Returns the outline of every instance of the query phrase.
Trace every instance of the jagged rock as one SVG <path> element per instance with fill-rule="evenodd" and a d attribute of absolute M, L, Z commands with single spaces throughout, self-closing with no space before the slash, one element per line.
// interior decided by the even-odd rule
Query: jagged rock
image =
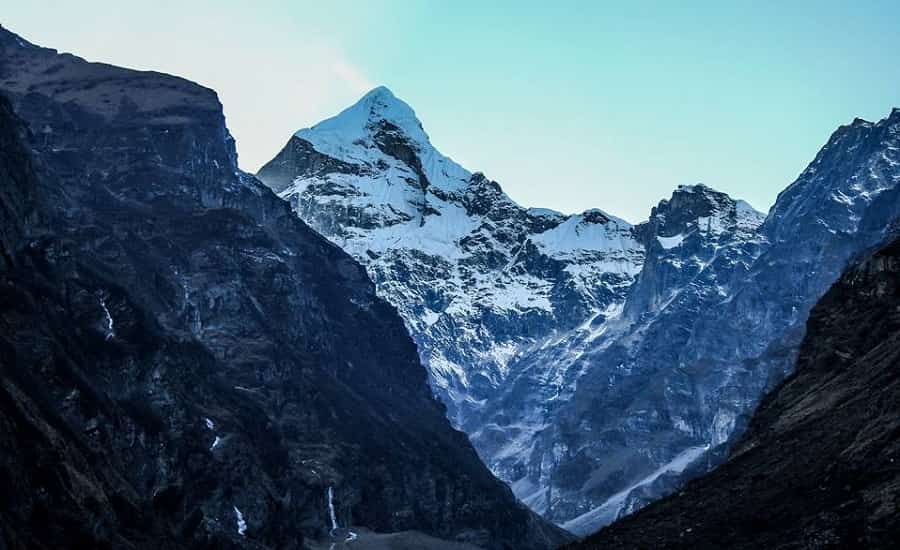
<path fill-rule="evenodd" d="M 682 205 L 698 220 L 696 237 L 704 238 L 704 223 L 711 238 L 702 250 L 672 237 L 681 234 L 682 228 L 659 225 L 660 248 L 649 248 L 644 266 L 626 300 L 622 316 L 608 323 L 602 338 L 584 352 L 586 366 L 571 400 L 560 407 L 544 436 L 543 457 L 554 456 L 555 472 L 572 473 L 562 479 L 581 499 L 561 497 L 557 510 L 574 502 L 581 515 L 562 524 L 583 535 L 635 510 L 722 461 L 733 438 L 742 433 L 761 396 L 792 370 L 810 308 L 837 278 L 853 256 L 883 241 L 900 214 L 900 109 L 895 111 L 878 123 L 857 123 L 839 128 L 805 171 L 782 193 L 757 232 L 752 230 L 760 218 L 720 215 L 721 220 L 735 219 L 733 229 L 715 237 L 721 225 L 687 202 Z M 673 217 L 661 206 L 654 213 Z M 665 267 L 668 262 L 678 263 L 678 270 Z"/>
<path fill-rule="evenodd" d="M 710 474 L 688 484 L 683 490 L 617 523 L 575 547 L 604 549 L 647 548 L 894 548 L 900 543 L 900 377 L 900 240 L 896 240 L 846 271 L 812 310 L 794 373 L 764 399 L 743 436 L 736 444 L 729 460 Z"/>
<path fill-rule="evenodd" d="M 493 408 L 498 415 L 516 411 L 512 425 L 531 421 L 537 428 L 515 443 L 523 452 L 503 452 L 509 461 L 508 470 L 521 472 L 517 482 L 520 491 L 531 491 L 526 503 L 575 532 L 585 533 L 664 493 L 692 463 L 702 462 L 705 451 L 724 442 L 730 433 L 729 417 L 718 412 L 717 400 L 736 397 L 727 393 L 730 377 L 691 364 L 696 320 L 704 311 L 718 307 L 760 252 L 764 240 L 756 232 L 763 216 L 745 204 L 703 185 L 683 186 L 654 208 L 648 221 L 635 227 L 635 232 L 646 251 L 645 261 L 620 310 L 607 319 L 575 331 L 524 361 L 508 398 Z M 528 401 L 526 407 L 516 407 L 517 396 L 547 392 L 542 378 L 548 366 L 557 370 L 560 381 L 550 399 Z"/>

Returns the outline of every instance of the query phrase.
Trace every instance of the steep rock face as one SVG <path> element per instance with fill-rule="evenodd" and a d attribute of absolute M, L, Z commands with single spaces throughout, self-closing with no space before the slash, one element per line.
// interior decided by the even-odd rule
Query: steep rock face
<path fill-rule="evenodd" d="M 413 529 L 489 547 L 546 548 L 563 539 L 561 533 L 533 516 L 484 468 L 464 435 L 450 428 L 443 407 L 431 395 L 414 346 L 394 309 L 376 296 L 374 287 L 359 264 L 298 220 L 286 205 L 254 178 L 237 170 L 235 149 L 214 91 L 172 76 L 96 64 L 33 45 L 0 28 L 0 90 L 5 97 L 0 104 L 0 163 L 3 261 L 0 273 L 0 438 L 3 442 L 0 482 L 7 496 L 0 507 L 2 541 L 10 548 L 79 546 L 298 548 L 311 541 L 345 535 L 347 526 L 359 525 L 382 531 Z"/>
<path fill-rule="evenodd" d="M 605 524 L 670 490 L 678 476 L 707 452 L 727 439 L 734 413 L 750 398 L 735 384 L 733 372 L 700 368 L 691 362 L 697 350 L 697 318 L 731 294 L 734 282 L 744 276 L 765 243 L 756 231 L 764 217 L 747 205 L 702 185 L 683 186 L 652 210 L 650 219 L 634 229 L 646 251 L 645 261 L 620 311 L 606 319 L 585 326 L 525 360 L 509 395 L 490 408 L 497 420 L 472 436 L 476 444 L 487 436 L 505 443 L 497 455 L 503 458 L 501 470 L 514 480 L 514 488 L 534 509 L 578 533 L 590 532 L 595 525 Z M 523 400 L 519 396 L 540 394 L 550 368 L 556 376 L 547 399 Z M 506 427 L 531 426 L 517 433 Z M 520 416 L 509 419 L 511 410 Z"/>
<path fill-rule="evenodd" d="M 258 177 L 289 202 L 301 218 L 366 265 L 381 295 L 397 307 L 418 344 L 423 361 L 430 370 L 433 386 L 450 408 L 450 416 L 458 426 L 477 426 L 479 412 L 510 376 L 510 363 L 555 333 L 572 329 L 584 320 L 615 308 L 641 264 L 643 252 L 629 224 L 595 209 L 576 216 L 517 206 L 496 183 L 478 173 L 472 174 L 435 150 L 411 108 L 385 88 L 377 88 L 339 115 L 297 133 L 271 162 L 260 170 Z"/>
<path fill-rule="evenodd" d="M 619 444 L 627 448 L 628 464 L 616 462 L 616 452 L 597 454 L 604 475 L 611 470 L 641 489 L 624 498 L 610 486 L 606 500 L 585 499 L 582 516 L 563 524 L 577 533 L 587 533 L 633 510 L 721 460 L 733 435 L 741 433 L 760 397 L 792 370 L 810 307 L 838 277 L 850 258 L 882 241 L 900 211 L 900 110 L 895 110 L 878 124 L 860 121 L 838 128 L 811 164 L 781 195 L 748 247 L 724 248 L 715 255 L 736 266 L 727 273 L 707 272 L 714 277 L 696 279 L 659 313 L 641 306 L 629 314 L 634 299 L 653 305 L 657 291 L 640 298 L 644 281 L 657 278 L 644 275 L 655 266 L 652 249 L 625 306 L 622 320 L 630 324 L 642 310 L 654 328 L 645 331 L 640 320 L 623 333 L 617 333 L 615 319 L 606 329 L 605 336 L 590 352 L 595 367 L 581 378 L 573 399 L 558 414 L 559 435 L 552 432 L 544 446 L 545 457 L 560 452 L 551 446 L 571 434 L 575 441 L 565 448 L 573 458 L 560 458 L 558 471 L 582 460 L 572 449 Z M 631 432 L 656 434 L 646 444 L 616 435 L 598 436 L 609 424 L 598 411 L 607 398 L 616 405 L 607 412 L 623 408 L 635 410 Z M 653 382 L 639 387 L 608 379 L 612 368 L 649 373 Z M 596 469 L 581 469 L 590 481 L 597 478 Z M 641 461 L 631 455 L 644 456 L 645 467 L 628 472 Z M 683 468 L 686 458 L 691 458 L 683 475 L 670 475 Z M 672 243 L 664 231 L 661 244 Z"/>
<path fill-rule="evenodd" d="M 893 548 L 900 544 L 900 352 L 900 242 L 896 240 L 847 271 L 812 310 L 794 373 L 764 399 L 743 436 L 735 446 L 729 460 L 710 474 L 691 482 L 678 494 L 658 502 L 598 533 L 577 548 Z"/>

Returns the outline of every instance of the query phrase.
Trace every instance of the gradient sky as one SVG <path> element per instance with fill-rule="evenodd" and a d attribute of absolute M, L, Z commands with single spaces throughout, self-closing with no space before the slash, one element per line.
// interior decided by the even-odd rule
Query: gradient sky
<path fill-rule="evenodd" d="M 5 3 L 0 23 L 33 42 L 101 61 L 180 75 L 217 89 L 237 143 L 242 169 L 253 171 L 278 152 L 293 131 L 336 113 L 374 85 L 385 84 L 415 109 L 435 145 L 467 168 L 497 180 L 518 203 L 572 212 L 598 207 L 632 221 L 645 220 L 652 206 L 679 184 L 704 182 L 765 210 L 806 165 L 836 127 L 858 117 L 878 121 L 900 104 L 900 1 L 663 2 L 391 1 L 269 1 L 191 0 L 146 2 L 29 0 Z"/>

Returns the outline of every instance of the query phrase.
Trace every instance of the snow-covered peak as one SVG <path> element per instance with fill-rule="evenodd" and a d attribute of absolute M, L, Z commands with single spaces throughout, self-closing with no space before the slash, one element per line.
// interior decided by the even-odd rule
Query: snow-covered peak
<path fill-rule="evenodd" d="M 364 265 L 380 293 L 400 311 L 419 347 L 435 388 L 461 426 L 484 405 L 486 396 L 505 383 L 517 356 L 548 338 L 617 310 L 646 255 L 630 224 L 596 208 L 573 216 L 541 208 L 524 208 L 505 194 L 499 184 L 478 171 L 469 172 L 436 150 L 410 107 L 385 88 L 376 88 L 340 114 L 296 133 L 281 152 L 259 171 L 259 178 L 286 199 L 301 218 Z"/>
<path fill-rule="evenodd" d="M 634 256 L 642 254 L 642 247 L 637 241 L 630 223 L 597 209 L 590 209 L 581 214 L 570 216 L 556 226 L 530 238 L 541 251 L 551 257 L 571 261 L 595 253 L 608 254 L 612 251 L 617 251 L 600 264 L 594 267 L 608 272 L 634 274 L 640 269 L 640 262 L 634 262 Z M 619 252 L 629 251 L 626 255 Z"/>
<path fill-rule="evenodd" d="M 418 179 L 421 187 L 435 186 L 443 191 L 454 191 L 464 189 L 472 174 L 436 150 L 412 108 L 393 94 L 388 88 L 381 86 L 370 91 L 354 104 L 337 115 L 308 128 L 301 129 L 295 133 L 296 137 L 311 144 L 316 151 L 334 159 L 356 165 L 367 167 L 370 172 L 385 174 L 390 179 L 393 175 L 409 179 Z"/>
<path fill-rule="evenodd" d="M 406 136 L 419 144 L 430 144 L 429 139 L 415 113 L 409 105 L 395 96 L 387 87 L 380 86 L 368 92 L 353 105 L 342 111 L 337 115 L 320 122 L 312 127 L 299 130 L 295 135 L 312 142 L 321 153 L 330 154 L 337 151 L 326 150 L 330 147 L 351 144 L 356 141 L 370 136 L 374 127 L 380 122 L 388 122 L 403 131 Z"/>

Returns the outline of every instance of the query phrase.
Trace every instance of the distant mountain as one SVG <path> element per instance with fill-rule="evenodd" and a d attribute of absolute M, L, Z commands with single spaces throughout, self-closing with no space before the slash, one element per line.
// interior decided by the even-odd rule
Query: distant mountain
<path fill-rule="evenodd" d="M 741 204 L 702 188 L 681 188 L 651 213 L 650 221 L 635 228 L 648 254 L 618 316 L 534 359 L 530 372 L 537 373 L 550 364 L 568 374 L 571 397 L 548 407 L 535 404 L 520 412 L 519 418 L 544 418 L 544 426 L 530 445 L 516 486 L 519 495 L 534 491 L 526 502 L 572 531 L 583 535 L 643 506 L 723 460 L 733 436 L 741 433 L 761 396 L 792 370 L 810 308 L 836 279 L 852 257 L 882 242 L 900 213 L 900 110 L 878 123 L 858 121 L 838 129 L 807 169 L 781 194 L 765 222 Z M 524 389 L 514 389 L 496 410 L 513 407 L 520 395 L 537 393 L 526 376 Z M 472 440 L 480 447 L 478 432 Z"/>
<path fill-rule="evenodd" d="M 897 548 L 900 539 L 900 405 L 900 239 L 895 241 L 851 267 L 813 308 L 794 373 L 765 398 L 725 464 L 708 475 L 689 483 L 683 490 L 598 533 L 576 548 Z"/>
<path fill-rule="evenodd" d="M 645 505 L 721 461 L 761 396 L 791 370 L 810 307 L 839 275 L 850 257 L 880 241 L 899 210 L 898 110 L 879 123 L 860 121 L 839 129 L 797 181 L 782 193 L 768 216 L 705 185 L 683 186 L 652 210 L 648 221 L 634 226 L 596 209 L 572 217 L 546 210 L 520 208 L 484 175 L 466 171 L 434 149 L 411 108 L 380 87 L 338 116 L 296 133 L 281 152 L 259 172 L 259 178 L 290 203 L 299 216 L 366 266 L 380 295 L 396 306 L 413 336 L 437 394 L 448 404 L 452 421 L 468 433 L 484 461 L 534 510 L 582 535 Z"/>
<path fill-rule="evenodd" d="M 550 548 L 567 539 L 564 533 L 531 513 L 482 465 L 465 435 L 451 428 L 442 405 L 432 395 L 414 345 L 394 308 L 378 297 L 364 270 L 349 256 L 305 225 L 265 185 L 237 169 L 235 148 L 215 92 L 178 77 L 93 63 L 32 44 L 0 27 L 0 413 L 0 546 L 7 548 L 308 548 L 366 539 L 383 546 L 421 544 L 436 548 L 465 548 L 433 537 L 490 548 Z"/>

